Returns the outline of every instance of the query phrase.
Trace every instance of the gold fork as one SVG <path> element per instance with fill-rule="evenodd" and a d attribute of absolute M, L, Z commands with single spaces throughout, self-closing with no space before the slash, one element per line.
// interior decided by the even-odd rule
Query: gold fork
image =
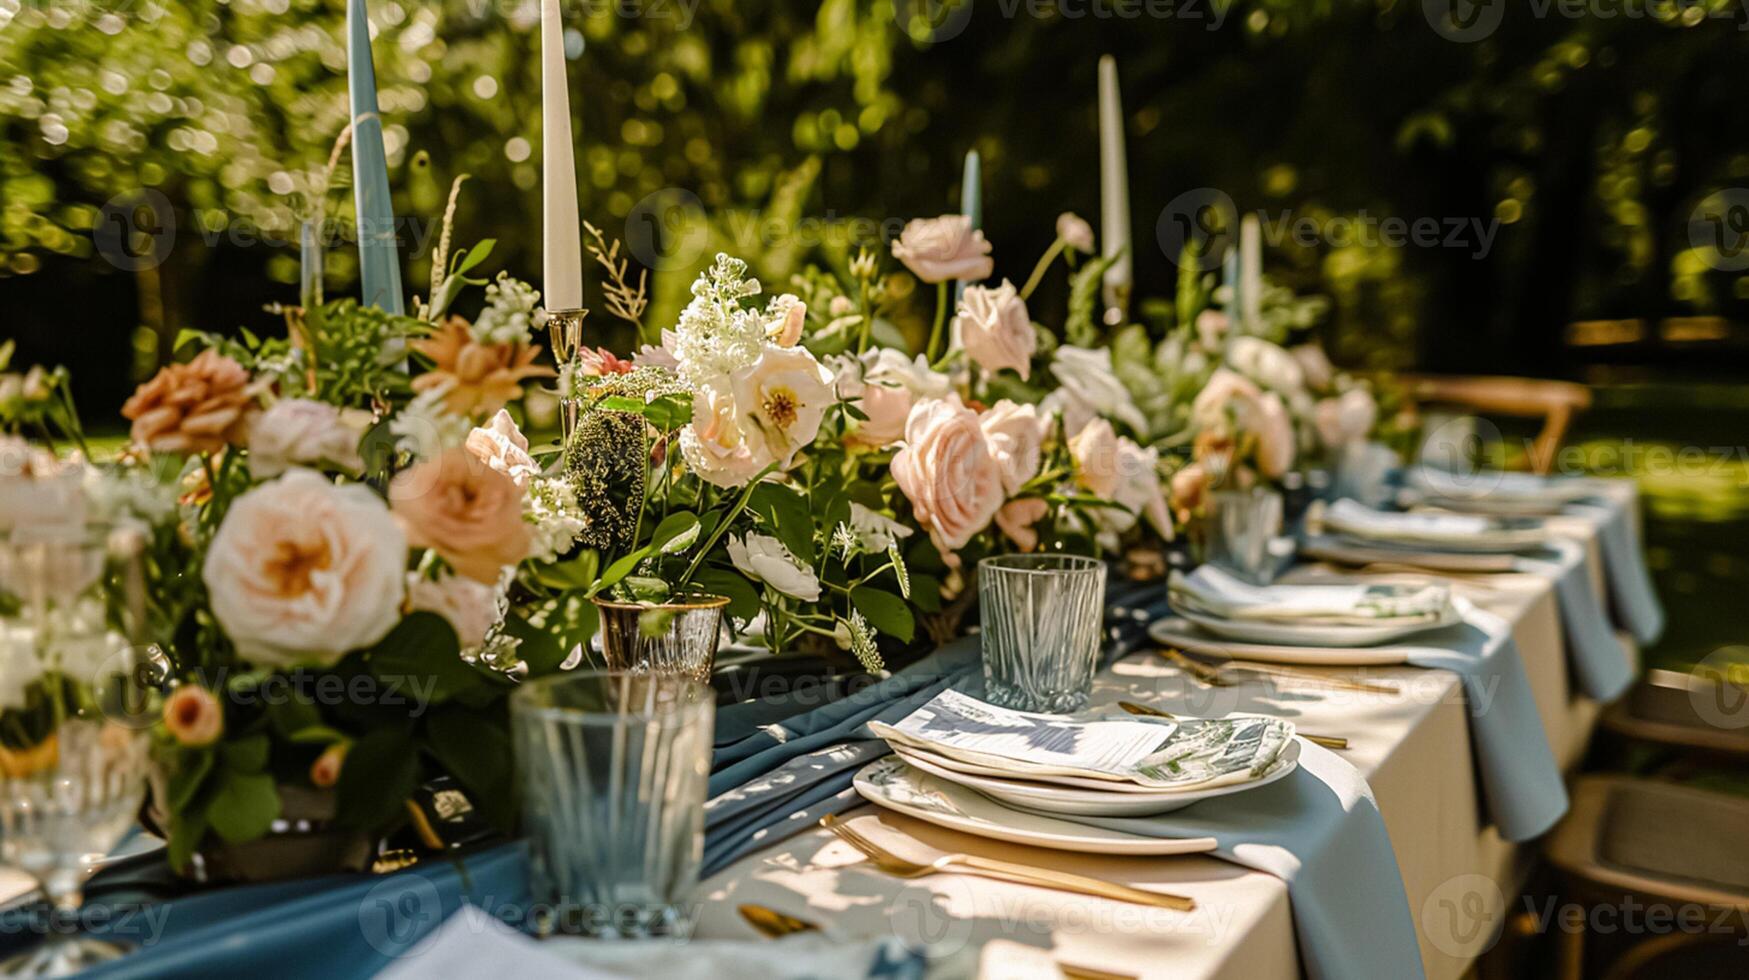
<path fill-rule="evenodd" d="M 1091 877 L 964 854 L 946 854 L 927 864 L 917 863 L 893 854 L 829 814 L 821 819 L 820 825 L 869 858 L 876 868 L 892 876 L 909 879 L 944 872 L 959 872 L 1119 901 L 1185 911 L 1193 910 L 1196 906 L 1193 899 L 1173 894 L 1148 891 Z"/>
<path fill-rule="evenodd" d="M 1400 693 L 1396 687 L 1380 683 L 1347 679 L 1276 665 L 1268 665 L 1250 662 L 1239 663 L 1229 660 L 1217 665 L 1209 665 L 1190 658 L 1177 649 L 1162 647 L 1157 651 L 1167 660 L 1209 686 L 1233 686 L 1236 682 L 1224 676 L 1223 670 L 1231 669 L 1303 681 L 1335 688 L 1371 693 L 1394 694 Z"/>
<path fill-rule="evenodd" d="M 1129 701 L 1119 701 L 1118 704 L 1121 709 L 1130 714 L 1140 716 L 1148 716 L 1172 719 L 1177 717 L 1169 712 L 1151 706 Z M 1296 732 L 1300 737 L 1324 747 L 1334 749 L 1346 749 L 1350 746 L 1348 740 L 1344 737 L 1312 734 L 1304 732 Z"/>
<path fill-rule="evenodd" d="M 766 938 L 775 939 L 798 933 L 821 931 L 820 927 L 814 923 L 794 917 L 762 905 L 749 903 L 739 905 L 737 911 L 753 928 Z M 1132 975 L 1108 972 L 1094 968 L 1059 962 L 1057 966 L 1066 980 L 1137 980 Z"/>

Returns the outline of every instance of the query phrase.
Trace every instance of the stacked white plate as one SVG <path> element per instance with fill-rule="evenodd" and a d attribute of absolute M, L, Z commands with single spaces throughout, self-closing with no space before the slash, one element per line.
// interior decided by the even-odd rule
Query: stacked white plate
<path fill-rule="evenodd" d="M 1377 510 L 1344 498 L 1322 510 L 1319 518 L 1327 532 L 1353 541 L 1409 548 L 1471 552 L 1511 552 L 1537 548 L 1546 543 L 1549 533 L 1543 521 L 1532 517 L 1434 512 L 1397 512 Z"/>
<path fill-rule="evenodd" d="M 1202 566 L 1188 576 L 1175 572 L 1168 584 L 1168 598 L 1178 616 L 1216 638 L 1287 647 L 1370 647 L 1459 623 L 1461 616 L 1450 595 L 1449 588 L 1441 584 L 1371 583 L 1250 585 L 1213 566 Z"/>

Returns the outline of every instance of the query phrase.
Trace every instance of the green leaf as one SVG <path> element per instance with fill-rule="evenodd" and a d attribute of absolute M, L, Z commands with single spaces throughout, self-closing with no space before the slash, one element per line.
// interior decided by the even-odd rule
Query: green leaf
<path fill-rule="evenodd" d="M 346 755 L 337 786 L 338 797 L 337 818 L 343 825 L 363 831 L 378 832 L 390 826 L 404 813 L 404 803 L 415 790 L 418 780 L 418 761 L 412 737 L 406 730 L 387 728 L 370 732 L 355 742 Z"/>
<path fill-rule="evenodd" d="M 653 427 L 662 432 L 670 432 L 680 429 L 692 420 L 692 395 L 686 392 L 678 392 L 661 396 L 650 401 L 644 405 L 641 413 Z"/>
<path fill-rule="evenodd" d="M 205 809 L 205 818 L 211 829 L 227 842 L 240 843 L 253 840 L 265 834 L 281 811 L 281 803 L 272 776 L 264 773 L 246 773 L 229 769 L 221 778 L 216 791 Z"/>
<path fill-rule="evenodd" d="M 697 515 L 683 511 L 671 514 L 658 525 L 653 534 L 649 547 L 659 554 L 673 554 L 687 550 L 697 539 L 700 527 Z"/>
<path fill-rule="evenodd" d="M 694 577 L 695 584 L 706 592 L 728 598 L 730 602 L 726 608 L 730 616 L 743 622 L 752 618 L 759 612 L 760 602 L 759 590 L 745 576 L 733 570 L 711 567 L 707 567 L 700 570 Z"/>
<path fill-rule="evenodd" d="M 201 331 L 186 327 L 179 330 L 170 349 L 172 355 L 186 344 L 191 341 L 206 341 L 209 336 Z"/>
<path fill-rule="evenodd" d="M 585 549 L 571 559 L 550 565 L 537 565 L 534 569 L 535 578 L 543 585 L 558 591 L 574 591 L 587 590 L 594 586 L 599 568 L 599 553 L 592 549 Z"/>
<path fill-rule="evenodd" d="M 204 812 L 189 812 L 173 811 L 170 821 L 167 858 L 173 870 L 180 872 L 185 871 L 193 854 L 198 848 L 207 830 L 207 820 Z"/>
<path fill-rule="evenodd" d="M 911 602 L 919 610 L 926 613 L 940 612 L 942 606 L 942 582 L 933 575 L 912 573 L 911 577 Z"/>
<path fill-rule="evenodd" d="M 1101 334 L 1096 315 L 1105 271 L 1116 262 L 1121 253 L 1089 261 L 1075 272 L 1072 278 L 1068 312 L 1065 324 L 1065 338 L 1069 344 L 1086 347 L 1098 346 Z"/>
<path fill-rule="evenodd" d="M 629 593 L 633 601 L 658 603 L 666 601 L 669 594 L 669 588 L 666 582 L 661 579 L 647 576 L 628 576 L 620 582 L 620 588 Z"/>
<path fill-rule="evenodd" d="M 911 583 L 908 568 L 905 563 L 897 540 L 889 544 L 887 554 L 893 566 L 893 571 L 898 583 L 901 595 L 908 600 L 911 596 Z"/>
<path fill-rule="evenodd" d="M 912 612 L 905 600 L 889 592 L 867 586 L 857 586 L 850 591 L 850 601 L 875 628 L 908 643 L 914 635 L 915 626 Z"/>
<path fill-rule="evenodd" d="M 458 277 L 476 267 L 490 255 L 496 243 L 496 239 L 486 238 L 477 243 L 463 256 L 456 260 L 454 266 L 449 274 Z"/>
<path fill-rule="evenodd" d="M 477 712 L 449 707 L 433 713 L 425 724 L 426 747 L 441 767 L 462 784 L 484 817 L 506 832 L 514 830 L 515 800 L 513 768 L 508 763 L 512 755 L 509 736 L 498 722 Z M 347 766 L 353 764 L 349 754 Z"/>
<path fill-rule="evenodd" d="M 408 615 L 366 656 L 370 672 L 381 680 L 397 678 L 406 682 L 400 693 L 405 698 L 424 696 L 434 705 L 466 693 L 476 693 L 498 687 L 500 682 L 482 670 L 461 660 L 458 639 L 449 622 L 435 613 L 420 611 Z"/>
<path fill-rule="evenodd" d="M 649 555 L 651 549 L 647 546 L 630 553 L 613 562 L 601 576 L 594 588 L 595 593 L 606 590 L 631 573 L 643 559 Z"/>
<path fill-rule="evenodd" d="M 315 725 L 300 730 L 288 736 L 288 741 L 297 744 L 304 744 L 327 745 L 345 740 L 347 736 L 343 733 L 331 727 L 323 725 Z"/>
<path fill-rule="evenodd" d="M 755 487 L 749 500 L 749 509 L 759 516 L 767 531 L 778 538 L 798 560 L 810 565 L 815 561 L 814 523 L 807 500 L 793 489 L 778 483 L 762 483 Z"/>
<path fill-rule="evenodd" d="M 241 773 L 258 773 L 265 769 L 269 758 L 269 738 L 264 734 L 259 734 L 223 743 L 220 747 L 220 753 L 227 769 Z"/>
<path fill-rule="evenodd" d="M 213 769 L 216 753 L 211 748 L 185 749 L 177 753 L 176 768 L 167 783 L 165 805 L 172 814 L 180 814 L 187 810 L 201 788 L 206 777 Z"/>

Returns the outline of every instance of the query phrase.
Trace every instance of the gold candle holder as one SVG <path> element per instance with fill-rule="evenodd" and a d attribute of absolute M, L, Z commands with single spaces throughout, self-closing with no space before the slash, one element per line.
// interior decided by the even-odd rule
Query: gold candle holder
<path fill-rule="evenodd" d="M 559 372 L 559 410 L 561 426 L 561 446 L 568 448 L 578 420 L 580 401 L 576 394 L 576 366 L 582 347 L 581 339 L 582 325 L 589 311 L 583 309 L 547 310 L 546 319 L 552 349 Z"/>

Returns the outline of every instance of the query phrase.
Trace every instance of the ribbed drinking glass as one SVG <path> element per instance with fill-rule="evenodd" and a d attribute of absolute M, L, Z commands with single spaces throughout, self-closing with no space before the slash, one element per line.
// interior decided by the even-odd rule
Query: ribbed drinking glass
<path fill-rule="evenodd" d="M 988 701 L 1015 709 L 1052 713 L 1070 713 L 1085 707 L 1089 697 L 1102 634 L 1106 565 L 1097 559 L 1065 555 L 1002 555 L 981 560 L 979 570 L 982 655 Z"/>
<path fill-rule="evenodd" d="M 605 671 L 561 676 L 531 683 L 512 696 L 511 705 L 524 828 L 532 843 L 535 895 L 554 913 L 550 925 L 556 931 L 579 935 L 637 937 L 684 934 L 688 919 L 683 903 L 696 885 L 702 856 L 705 799 L 714 721 L 714 694 L 708 686 L 682 676 Z"/>

